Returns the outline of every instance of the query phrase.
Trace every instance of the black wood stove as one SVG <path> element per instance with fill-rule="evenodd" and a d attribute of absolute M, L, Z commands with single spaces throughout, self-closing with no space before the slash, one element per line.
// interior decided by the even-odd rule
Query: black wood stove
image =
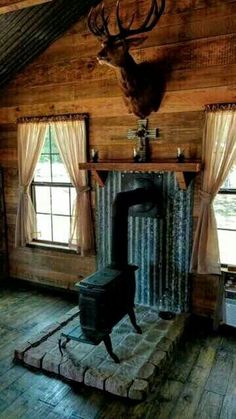
<path fill-rule="evenodd" d="M 128 264 L 128 212 L 130 207 L 139 204 L 150 202 L 156 204 L 157 199 L 157 195 L 152 188 L 139 188 L 126 192 L 122 192 L 117 195 L 113 203 L 112 214 L 112 247 L 111 264 L 88 277 L 84 279 L 76 285 L 79 291 L 80 324 L 68 333 L 62 334 L 65 340 L 59 339 L 59 346 L 62 354 L 62 349 L 71 338 L 79 341 L 96 345 L 103 341 L 108 352 L 115 362 L 119 362 L 118 357 L 113 353 L 110 335 L 113 327 L 128 313 L 132 324 L 137 333 L 142 333 L 141 328 L 137 325 L 134 310 L 135 286 L 135 271 L 139 267 Z"/>

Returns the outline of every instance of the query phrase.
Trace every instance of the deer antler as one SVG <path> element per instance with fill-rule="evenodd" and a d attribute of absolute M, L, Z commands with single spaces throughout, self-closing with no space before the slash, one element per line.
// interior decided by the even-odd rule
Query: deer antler
<path fill-rule="evenodd" d="M 91 32 L 97 37 L 101 38 L 105 38 L 113 41 L 120 40 L 127 38 L 134 35 L 140 34 L 146 32 L 151 31 L 158 21 L 163 13 L 165 6 L 165 0 L 160 0 L 162 4 L 158 7 L 157 0 L 152 0 L 151 6 L 149 11 L 143 23 L 140 27 L 135 29 L 131 29 L 134 19 L 135 15 L 134 13 L 127 27 L 123 26 L 120 16 L 120 0 L 118 0 L 116 6 L 116 13 L 117 25 L 119 29 L 119 34 L 111 35 L 108 28 L 109 19 L 109 15 L 105 16 L 105 9 L 103 3 L 96 7 L 91 9 L 88 18 L 88 26 Z"/>
<path fill-rule="evenodd" d="M 120 39 L 124 39 L 134 35 L 140 34 L 146 32 L 151 31 L 153 28 L 157 23 L 163 13 L 163 12 L 165 8 L 165 0 L 161 0 L 161 4 L 158 8 L 157 1 L 158 0 L 152 0 L 152 3 L 149 11 L 143 23 L 140 27 L 135 29 L 131 29 L 132 24 L 134 19 L 134 14 L 132 17 L 131 21 L 127 27 L 123 27 L 120 17 L 120 0 L 118 0 L 116 6 L 116 14 L 117 24 L 120 32 L 116 36 Z"/>
<path fill-rule="evenodd" d="M 108 28 L 109 19 L 109 15 L 106 16 L 105 13 L 104 3 L 101 3 L 103 4 L 99 4 L 96 8 L 92 7 L 89 13 L 88 18 L 88 26 L 91 32 L 96 36 L 100 38 L 109 38 L 112 36 L 111 35 Z M 100 20 L 100 22 L 97 21 Z"/>

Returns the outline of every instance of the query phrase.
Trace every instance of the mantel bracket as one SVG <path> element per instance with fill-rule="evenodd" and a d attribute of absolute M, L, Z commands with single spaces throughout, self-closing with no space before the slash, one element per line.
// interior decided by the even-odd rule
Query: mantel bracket
<path fill-rule="evenodd" d="M 187 190 L 188 187 L 192 180 L 196 177 L 197 173 L 193 172 L 175 172 L 176 178 L 179 188 L 183 190 Z"/>
<path fill-rule="evenodd" d="M 93 170 L 91 171 L 95 181 L 97 182 L 100 187 L 104 187 L 108 176 L 108 171 L 101 171 Z"/>

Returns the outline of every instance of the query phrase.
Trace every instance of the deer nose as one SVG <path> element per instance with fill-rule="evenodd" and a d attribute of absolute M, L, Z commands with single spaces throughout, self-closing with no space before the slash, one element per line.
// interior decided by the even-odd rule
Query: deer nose
<path fill-rule="evenodd" d="M 100 51 L 99 52 L 97 56 L 97 58 L 103 60 L 101 59 L 106 59 L 107 57 L 107 52 L 105 48 L 104 48 Z"/>

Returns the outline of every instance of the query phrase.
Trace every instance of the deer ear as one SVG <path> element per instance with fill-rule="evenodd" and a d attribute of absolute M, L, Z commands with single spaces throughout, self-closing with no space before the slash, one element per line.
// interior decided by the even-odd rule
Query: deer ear
<path fill-rule="evenodd" d="M 135 38 L 126 39 L 126 44 L 130 47 L 135 47 L 140 45 L 148 38 L 146 37 L 133 37 Z"/>

